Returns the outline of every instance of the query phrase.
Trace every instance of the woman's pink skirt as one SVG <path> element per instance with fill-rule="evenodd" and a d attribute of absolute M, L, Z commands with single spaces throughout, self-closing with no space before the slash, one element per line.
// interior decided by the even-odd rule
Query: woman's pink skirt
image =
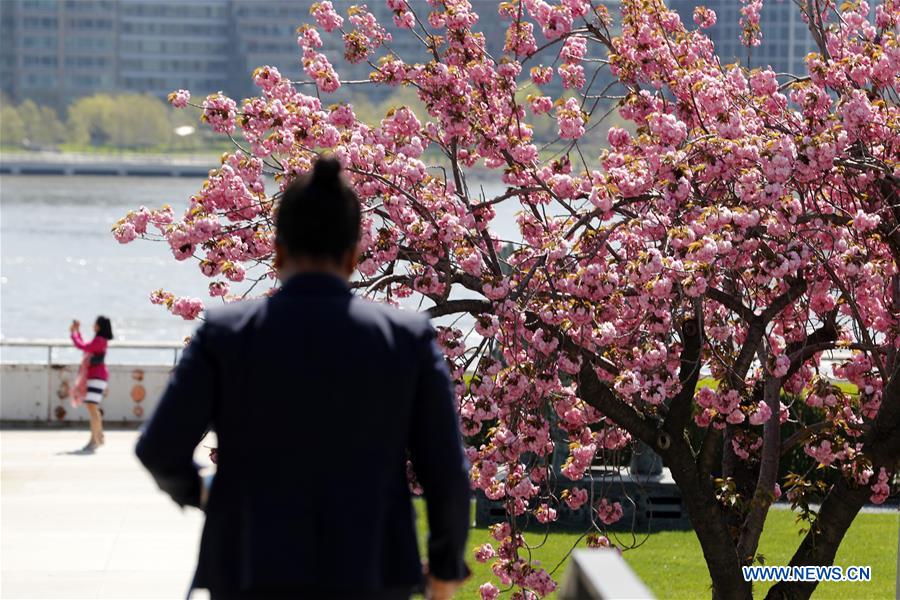
<path fill-rule="evenodd" d="M 73 407 L 79 407 L 84 401 L 87 395 L 87 387 L 88 378 L 87 374 L 90 361 L 90 354 L 85 354 L 73 384 L 70 390 L 71 403 Z"/>

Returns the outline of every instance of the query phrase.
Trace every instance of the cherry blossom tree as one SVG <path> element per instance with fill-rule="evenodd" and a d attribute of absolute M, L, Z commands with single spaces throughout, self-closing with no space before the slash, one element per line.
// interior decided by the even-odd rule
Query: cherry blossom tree
<path fill-rule="evenodd" d="M 288 81 L 274 67 L 261 67 L 252 74 L 261 95 L 238 102 L 216 93 L 201 101 L 204 122 L 236 143 L 179 216 L 170 208 L 131 211 L 113 230 L 120 243 L 140 238 L 165 240 L 177 260 L 196 260 L 213 296 L 229 301 L 274 290 L 272 217 L 282 188 L 324 153 L 341 159 L 364 205 L 359 271 L 351 285 L 361 294 L 390 303 L 422 302 L 437 322 L 438 338 L 454 375 L 474 488 L 507 508 L 510 519 L 491 528 L 496 542 L 474 549 L 474 559 L 491 562 L 495 579 L 480 586 L 482 597 L 540 598 L 555 589 L 554 574 L 532 562 L 523 517 L 549 525 L 561 506 L 591 506 L 595 528 L 583 538 L 588 546 L 611 546 L 605 528 L 622 517 L 622 506 L 578 485 L 597 457 L 612 461 L 638 441 L 659 453 L 680 490 L 709 569 L 715 598 L 750 598 L 740 567 L 754 563 L 769 507 L 783 493 L 810 523 L 791 565 L 828 565 L 861 506 L 888 498 L 900 454 L 900 110 L 898 104 L 900 2 L 797 0 L 818 50 L 807 57 L 807 73 L 791 74 L 721 62 L 704 30 L 716 22 L 714 11 L 698 6 L 689 25 L 660 0 L 622 0 L 620 15 L 588 0 L 516 0 L 476 6 L 500 13 L 506 28 L 502 55 L 491 56 L 472 4 L 465 0 L 387 1 L 394 23 L 382 24 L 362 5 L 338 14 L 331 2 L 317 2 L 298 34 L 305 81 Z M 351 105 L 323 100 L 346 84 L 321 50 L 321 33 L 342 36 L 346 61 L 370 65 L 369 85 L 402 86 L 415 90 L 428 115 L 420 119 L 410 107 L 396 106 L 377 124 L 357 120 Z M 204 302 L 158 289 L 150 300 L 187 319 L 199 317 Z M 760 43 L 760 0 L 742 0 L 742 41 L 750 48 Z M 813 582 L 781 582 L 768 592 L 772 598 L 806 598 L 816 588 Z M 499 209 L 515 205 L 518 239 L 502 239 L 496 228 Z M 391 46 L 395 36 L 415 36 L 426 58 L 404 60 Z M 779 466 L 795 448 L 805 453 L 808 469 L 779 479 Z M 558 138 L 538 144 L 532 123 L 548 114 L 556 118 Z M 569 456 L 558 473 L 552 468 L 553 426 L 562 430 Z M 473 183 L 488 176 L 502 182 L 503 192 L 488 196 Z M 600 156 L 584 154 L 585 141 L 600 136 L 608 141 Z M 188 90 L 169 96 L 175 107 L 192 103 Z M 613 111 L 630 126 L 602 128 Z M 556 98 L 543 92 L 556 78 L 565 90 Z M 853 394 L 835 384 L 835 377 L 854 384 Z M 274 175 L 277 189 L 266 190 L 265 175 Z M 839 351 L 836 367 L 822 360 Z"/>

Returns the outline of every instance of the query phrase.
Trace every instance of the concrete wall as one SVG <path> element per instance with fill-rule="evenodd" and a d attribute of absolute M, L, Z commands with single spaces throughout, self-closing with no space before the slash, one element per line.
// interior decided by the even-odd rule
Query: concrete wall
<path fill-rule="evenodd" d="M 69 396 L 69 390 L 74 381 L 79 365 L 51 365 L 19 363 L 0 364 L 0 421 L 5 423 L 20 422 L 39 424 L 88 422 L 88 415 L 85 407 L 73 408 Z M 169 378 L 171 367 L 159 365 L 150 366 L 108 365 L 110 377 L 106 396 L 101 405 L 104 412 L 104 422 L 108 424 L 139 424 L 152 414 Z"/>

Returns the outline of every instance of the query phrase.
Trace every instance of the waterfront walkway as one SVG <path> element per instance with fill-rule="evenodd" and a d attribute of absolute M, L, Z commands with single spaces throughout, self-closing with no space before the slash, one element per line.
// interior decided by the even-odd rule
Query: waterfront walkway
<path fill-rule="evenodd" d="M 67 454 L 83 446 L 89 433 L 79 430 L 0 430 L 0 547 L 0 598 L 143 598 L 176 599 L 185 597 L 195 563 L 203 513 L 193 509 L 182 510 L 163 494 L 133 456 L 137 431 L 106 431 L 106 445 L 92 455 Z M 209 464 L 202 447 L 197 454 L 198 463 Z M 195 592 L 192 598 L 209 598 L 205 591 Z"/>
<path fill-rule="evenodd" d="M 114 154 L 55 152 L 1 152 L 0 157 L 0 174 L 29 175 L 148 176 L 206 177 L 210 169 L 220 166 L 219 155 L 215 152 L 199 155 L 126 153 Z"/>

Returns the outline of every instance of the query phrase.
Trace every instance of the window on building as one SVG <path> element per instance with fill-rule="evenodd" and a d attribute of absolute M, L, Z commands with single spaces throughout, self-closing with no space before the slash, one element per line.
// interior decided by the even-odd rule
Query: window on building
<path fill-rule="evenodd" d="M 46 55 L 42 55 L 26 54 L 23 58 L 23 65 L 30 67 L 56 67 L 58 63 L 56 56 Z"/>
<path fill-rule="evenodd" d="M 23 18 L 23 24 L 26 29 L 56 29 L 58 26 L 58 20 L 54 17 L 36 17 L 31 16 Z"/>
<path fill-rule="evenodd" d="M 38 88 L 55 87 L 56 83 L 56 78 L 52 75 L 35 72 L 31 72 L 26 74 L 23 80 L 25 87 Z"/>
<path fill-rule="evenodd" d="M 56 12 L 58 7 L 58 2 L 55 0 L 24 0 L 22 4 L 23 9 L 37 11 Z"/>
<path fill-rule="evenodd" d="M 54 36 L 30 35 L 28 36 L 24 36 L 21 40 L 21 44 L 23 48 L 32 49 L 43 49 L 48 50 L 52 49 L 55 50 L 57 46 L 57 38 Z"/>
<path fill-rule="evenodd" d="M 113 22 L 111 19 L 89 18 L 82 18 L 71 18 L 67 20 L 67 28 L 74 30 L 91 30 L 96 31 L 109 30 L 113 30 Z"/>

